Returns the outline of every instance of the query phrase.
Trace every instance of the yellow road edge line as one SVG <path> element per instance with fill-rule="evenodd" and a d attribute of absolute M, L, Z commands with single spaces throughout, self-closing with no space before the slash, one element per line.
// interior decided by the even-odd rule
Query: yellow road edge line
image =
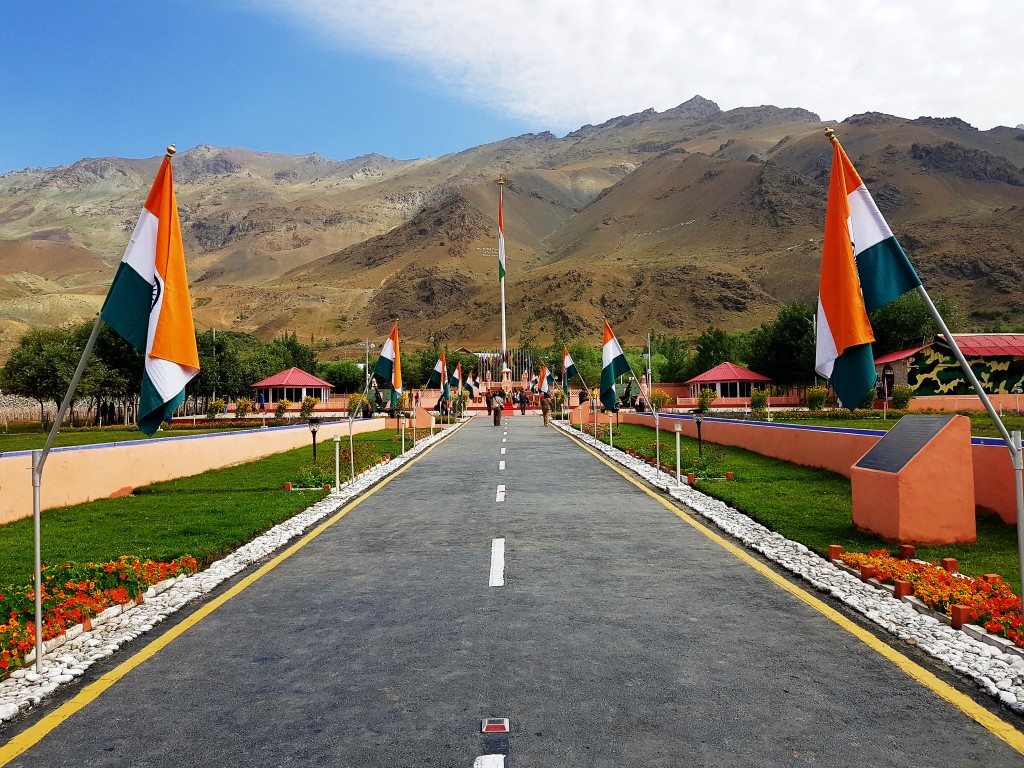
<path fill-rule="evenodd" d="M 966 715 L 1020 753 L 1024 755 L 1024 733 L 939 678 L 934 674 L 861 627 L 799 586 L 792 583 L 752 556 L 747 551 L 733 543 L 692 517 L 636 479 L 626 470 L 612 462 L 589 446 L 568 433 L 564 433 L 568 438 L 600 460 L 646 494 L 655 499 L 681 519 L 773 582 L 829 619 L 885 658 L 895 664 L 909 676 L 960 710 Z"/>
<path fill-rule="evenodd" d="M 202 606 L 175 626 L 117 666 L 86 686 L 70 700 L 42 718 L 38 722 L 15 736 L 0 748 L 0 767 L 4 766 L 40 741 L 54 729 L 96 699 L 133 669 L 152 657 L 178 637 L 289 558 L 343 518 L 353 509 L 392 481 L 440 444 L 440 440 L 364 493 L 349 502 L 331 517 L 317 526 L 253 573 L 247 576 L 221 595 Z M 449 434 L 454 434 L 458 429 L 453 429 Z"/>

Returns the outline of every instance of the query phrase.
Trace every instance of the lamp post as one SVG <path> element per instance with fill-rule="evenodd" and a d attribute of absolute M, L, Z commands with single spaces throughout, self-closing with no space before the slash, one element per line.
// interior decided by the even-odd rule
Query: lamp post
<path fill-rule="evenodd" d="M 312 435 L 313 461 L 316 462 L 316 434 L 321 422 L 321 418 L 309 417 L 307 423 Z"/>
<path fill-rule="evenodd" d="M 698 441 L 698 454 L 700 458 L 702 455 L 702 442 L 701 431 L 702 417 L 698 416 L 694 416 L 694 421 L 696 425 Z"/>
<path fill-rule="evenodd" d="M 335 448 L 335 479 L 334 492 L 338 493 L 340 486 L 340 448 L 341 436 L 336 434 L 334 438 Z"/>
<path fill-rule="evenodd" d="M 369 367 L 369 350 L 376 347 L 376 343 L 371 343 L 367 337 L 365 344 L 365 363 L 364 367 L 365 381 L 366 386 L 369 387 L 370 379 L 371 375 Z"/>
<path fill-rule="evenodd" d="M 676 442 L 676 455 L 675 462 L 677 486 L 681 484 L 681 470 L 680 472 L 681 456 L 680 442 L 681 432 L 681 422 L 677 419 L 675 422 L 674 427 Z"/>
<path fill-rule="evenodd" d="M 1019 386 L 1013 388 L 1012 392 L 1016 395 L 1016 403 L 1015 407 L 1018 417 L 1020 414 L 1019 396 L 1024 390 Z"/>

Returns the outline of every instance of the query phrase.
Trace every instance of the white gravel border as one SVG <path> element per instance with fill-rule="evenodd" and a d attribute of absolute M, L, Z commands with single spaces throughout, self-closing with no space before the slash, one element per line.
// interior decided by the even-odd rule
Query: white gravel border
<path fill-rule="evenodd" d="M 415 446 L 401 455 L 365 471 L 352 482 L 347 482 L 318 503 L 274 527 L 199 573 L 167 580 L 149 589 L 142 604 L 117 605 L 107 609 L 92 619 L 93 631 L 84 632 L 81 625 L 69 629 L 65 634 L 46 643 L 41 674 L 35 672 L 34 651 L 29 653 L 25 665 L 0 683 L 0 722 L 11 720 L 20 713 L 37 705 L 59 688 L 82 676 L 89 667 L 150 630 L 173 613 L 210 592 L 235 575 L 264 559 L 327 517 L 429 448 L 457 431 L 466 421 L 457 424 L 418 441 Z"/>
<path fill-rule="evenodd" d="M 981 628 L 967 625 L 964 631 L 954 630 L 930 611 L 923 613 L 910 601 L 894 599 L 889 592 L 861 581 L 858 577 L 826 560 L 803 545 L 773 532 L 734 509 L 684 484 L 676 485 L 674 477 L 560 422 L 552 422 L 555 426 L 625 467 L 676 499 L 752 549 L 808 582 L 821 592 L 830 594 L 908 644 L 917 646 L 952 669 L 969 677 L 983 690 L 1013 712 L 1024 715 L 1024 657 L 1005 640 L 991 635 Z"/>

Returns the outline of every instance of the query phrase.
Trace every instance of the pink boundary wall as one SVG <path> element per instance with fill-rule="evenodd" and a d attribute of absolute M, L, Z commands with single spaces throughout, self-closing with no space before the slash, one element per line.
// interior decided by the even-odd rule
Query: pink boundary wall
<path fill-rule="evenodd" d="M 852 466 L 881 438 L 882 433 L 868 434 L 794 425 L 720 420 L 709 417 L 702 422 L 702 439 L 715 443 L 740 447 L 764 455 L 806 466 L 825 468 L 850 478 Z M 1008 450 L 999 440 L 997 444 L 981 444 L 972 440 L 975 512 L 997 514 L 1004 523 L 1016 524 L 1015 480 Z M 683 434 L 696 439 L 696 426 L 691 417 L 681 418 L 663 414 L 659 419 L 661 431 L 674 432 L 676 420 L 681 421 Z M 653 415 L 623 412 L 619 414 L 620 422 L 653 427 Z"/>
<path fill-rule="evenodd" d="M 124 494 L 133 488 L 175 478 L 189 476 L 305 446 L 312 446 L 312 436 L 305 423 L 299 425 L 96 445 L 52 449 L 43 469 L 41 488 L 41 506 L 43 510 Z M 0 455 L 0 524 L 32 516 L 32 455 L 28 451 Z M 347 439 L 349 423 L 345 421 L 323 422 L 317 433 L 317 442 L 333 453 L 333 447 L 323 444 L 332 442 L 335 434 Z M 384 418 L 354 421 L 353 433 L 373 432 L 384 428 Z"/>

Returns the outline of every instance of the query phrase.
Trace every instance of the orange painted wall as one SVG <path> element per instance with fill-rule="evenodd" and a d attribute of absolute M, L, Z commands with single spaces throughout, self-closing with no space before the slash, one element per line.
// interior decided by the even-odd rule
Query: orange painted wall
<path fill-rule="evenodd" d="M 312 446 L 312 437 L 306 424 L 293 426 L 145 440 L 124 443 L 53 449 L 48 456 L 43 471 L 40 496 L 42 510 L 109 497 L 125 487 L 132 488 L 180 477 L 189 476 L 305 446 Z M 0 524 L 33 515 L 31 457 L 30 452 L 0 455 Z M 333 441 L 334 435 L 348 436 L 348 421 L 323 422 L 317 434 L 318 446 L 333 452 L 333 447 L 323 445 Z M 384 418 L 354 421 L 353 433 L 373 432 L 384 428 Z"/>
<path fill-rule="evenodd" d="M 807 466 L 825 468 L 850 478 L 852 466 L 880 439 L 880 435 L 864 435 L 749 422 L 703 421 L 702 438 L 710 442 L 744 448 L 760 454 Z M 976 512 L 984 514 L 997 514 L 1004 523 L 1014 524 L 1016 520 L 1015 480 L 1008 450 L 1004 445 L 972 445 L 972 458 Z M 620 413 L 620 422 L 653 426 L 653 416 L 646 414 Z M 681 419 L 683 435 L 696 438 L 696 425 L 690 418 Z M 659 419 L 661 431 L 674 432 L 675 418 L 663 416 Z"/>
<path fill-rule="evenodd" d="M 956 416 L 947 424 L 898 472 L 887 472 L 853 466 L 851 476 L 853 499 L 852 521 L 855 528 L 878 535 L 887 540 L 901 543 L 928 544 L 972 543 L 976 542 L 975 503 L 969 421 L 966 417 Z"/>

